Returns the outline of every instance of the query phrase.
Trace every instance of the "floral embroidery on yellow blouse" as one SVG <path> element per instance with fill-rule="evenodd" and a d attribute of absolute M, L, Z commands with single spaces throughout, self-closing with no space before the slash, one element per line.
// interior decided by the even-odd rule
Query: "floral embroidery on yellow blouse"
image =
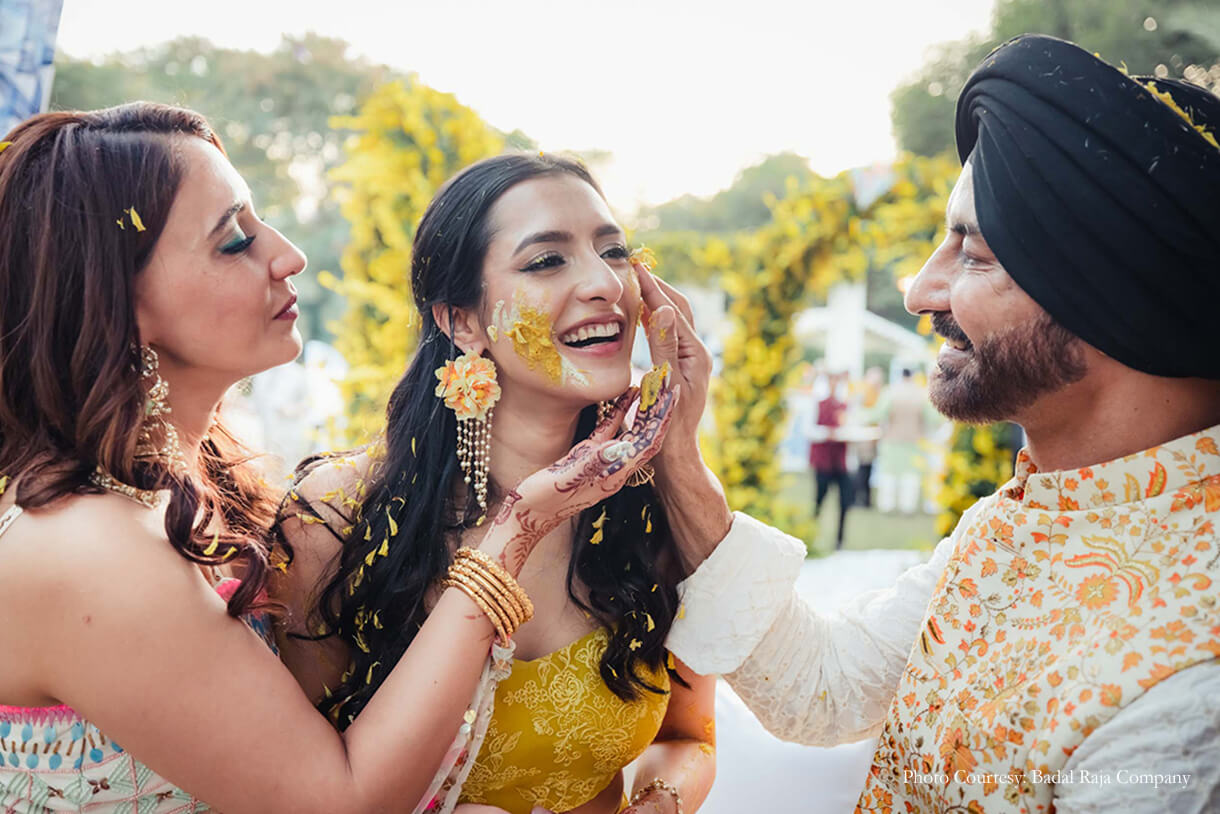
<path fill-rule="evenodd" d="M 481 750 L 463 788 L 460 801 L 498 806 L 514 814 L 527 814 L 534 805 L 563 812 L 589 801 L 610 784 L 621 769 L 641 754 L 655 738 L 667 710 L 669 696 L 644 691 L 636 702 L 623 702 L 606 687 L 597 667 L 609 640 L 605 631 L 599 628 L 560 650 L 531 661 L 515 661 L 511 675 L 500 683 L 496 691 L 494 712 Z M 641 675 L 650 683 L 668 692 L 670 679 L 664 668 L 652 674 L 645 667 Z"/>

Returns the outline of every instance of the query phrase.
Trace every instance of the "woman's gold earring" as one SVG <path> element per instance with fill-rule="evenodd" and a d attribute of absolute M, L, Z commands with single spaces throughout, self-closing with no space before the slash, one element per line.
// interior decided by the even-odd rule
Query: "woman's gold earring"
<path fill-rule="evenodd" d="M 140 360 L 139 372 L 142 380 L 147 381 L 147 387 L 144 416 L 136 451 L 136 458 L 158 458 L 163 459 L 173 474 L 180 477 L 185 476 L 188 468 L 182 450 L 178 432 L 167 416 L 171 414 L 171 408 L 168 402 L 169 386 L 159 375 L 159 356 L 151 346 L 141 345 L 138 349 Z M 164 439 L 159 448 L 154 437 L 154 428 L 156 424 L 160 425 Z"/>
<path fill-rule="evenodd" d="M 614 402 L 608 401 L 602 401 L 598 403 L 598 424 L 602 423 L 614 412 Z"/>

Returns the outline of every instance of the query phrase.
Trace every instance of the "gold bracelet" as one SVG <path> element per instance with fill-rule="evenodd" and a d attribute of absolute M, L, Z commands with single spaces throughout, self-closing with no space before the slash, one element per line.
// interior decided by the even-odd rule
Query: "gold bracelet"
<path fill-rule="evenodd" d="M 524 612 L 522 623 L 532 618 L 534 611 L 532 603 L 515 578 L 499 563 L 483 551 L 467 547 L 463 547 L 458 549 L 455 555 L 455 561 L 466 560 L 475 565 L 492 577 L 518 600 Z"/>
<path fill-rule="evenodd" d="M 654 778 L 651 782 L 638 790 L 632 797 L 629 804 L 633 806 L 653 791 L 663 791 L 667 792 L 672 796 L 676 806 L 676 810 L 677 814 L 683 814 L 683 809 L 681 797 L 677 788 L 672 784 L 660 778 Z"/>
<path fill-rule="evenodd" d="M 494 579 L 464 561 L 457 561 L 451 566 L 450 571 L 451 576 L 455 577 L 461 576 L 475 583 L 480 589 L 486 599 L 497 606 L 511 624 L 510 629 L 510 634 L 515 632 L 522 622 L 523 612 L 518 603 L 504 588 L 496 583 Z"/>
<path fill-rule="evenodd" d="M 502 645 L 507 646 L 511 636 L 507 629 L 505 618 L 499 614 L 503 612 L 492 606 L 483 596 L 478 587 L 460 578 L 450 578 L 443 581 L 443 586 L 457 588 L 467 595 L 487 617 L 494 627 Z"/>

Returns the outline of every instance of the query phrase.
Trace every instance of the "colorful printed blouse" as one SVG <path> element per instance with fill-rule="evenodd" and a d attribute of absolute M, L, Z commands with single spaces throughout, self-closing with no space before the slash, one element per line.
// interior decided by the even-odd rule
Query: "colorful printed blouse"
<path fill-rule="evenodd" d="M 594 798 L 613 781 L 616 775 L 651 744 L 659 730 L 668 705 L 669 676 L 664 668 L 653 673 L 644 668 L 641 676 L 667 694 L 644 692 L 635 702 L 625 702 L 608 689 L 597 668 L 608 642 L 608 632 L 600 628 L 559 650 L 531 661 L 514 660 L 512 672 L 496 689 L 494 710 L 482 747 L 463 786 L 460 801 L 493 805 L 515 814 L 526 814 L 536 805 L 554 811 L 568 811 Z"/>
<path fill-rule="evenodd" d="M 0 809 L 7 814 L 48 814 L 52 812 L 104 812 L 116 814 L 181 814 L 210 811 L 208 806 L 153 772 L 69 706 L 39 707 L 0 706 Z M 268 617 L 263 613 L 246 617 L 245 621 L 274 649 L 269 633 Z M 226 599 L 241 582 L 229 578 L 217 584 L 215 589 Z M 0 534 L 21 512 L 20 507 L 11 507 L 0 520 Z"/>

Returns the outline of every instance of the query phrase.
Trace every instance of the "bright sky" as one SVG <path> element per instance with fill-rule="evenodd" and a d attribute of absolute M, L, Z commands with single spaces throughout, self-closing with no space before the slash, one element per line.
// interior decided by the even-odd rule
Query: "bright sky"
<path fill-rule="evenodd" d="M 733 0 L 618 0 L 611 2 L 584 0 L 337 0 L 208 0 L 202 3 L 177 0 L 65 0 L 57 47 L 78 58 L 156 44 L 181 35 L 203 36 L 220 46 L 273 50 L 283 33 L 314 31 L 348 40 L 359 55 L 419 74 L 423 82 L 452 94 L 502 131 L 523 130 L 548 150 L 600 148 L 612 153 L 612 162 L 596 169 L 610 201 L 619 211 L 632 211 L 638 203 L 658 203 L 685 193 L 708 195 L 730 184 L 737 172 L 771 153 L 790 150 L 809 158 L 814 170 L 825 175 L 891 158 L 895 150 L 889 116 L 889 91 L 920 66 L 930 45 L 988 29 L 992 0 Z"/>

